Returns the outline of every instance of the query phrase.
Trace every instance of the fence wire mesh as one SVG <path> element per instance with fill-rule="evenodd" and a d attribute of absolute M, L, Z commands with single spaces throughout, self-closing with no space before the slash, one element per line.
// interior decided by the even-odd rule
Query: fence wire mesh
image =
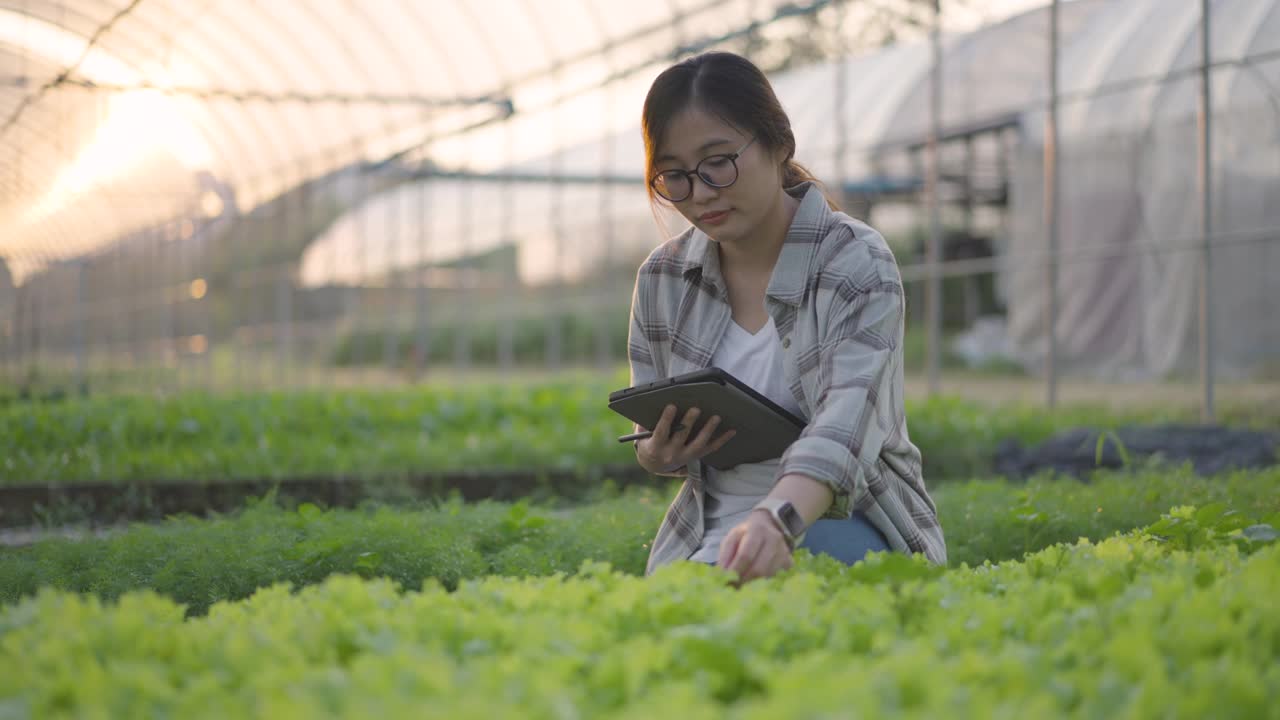
<path fill-rule="evenodd" d="M 1272 278 L 1280 275 L 1280 5 L 1272 0 L 1078 0 L 1071 2 L 672 2 L 628 10 L 609 2 L 179 4 L 136 2 L 10 2 L 0 5 L 0 371 L 11 386 L 190 388 L 290 387 L 410 381 L 458 371 L 559 372 L 583 367 L 611 371 L 625 363 L 626 320 L 636 269 L 650 250 L 683 227 L 676 213 L 649 205 L 638 116 L 648 82 L 671 61 L 712 48 L 742 52 L 766 70 L 793 121 L 799 156 L 849 211 L 881 230 L 896 251 L 908 292 L 908 363 L 934 391 L 940 369 L 980 367 L 1043 378 L 1052 403 L 1058 377 L 1200 380 L 1210 412 L 1213 381 L 1273 381 L 1280 372 L 1280 317 Z"/>

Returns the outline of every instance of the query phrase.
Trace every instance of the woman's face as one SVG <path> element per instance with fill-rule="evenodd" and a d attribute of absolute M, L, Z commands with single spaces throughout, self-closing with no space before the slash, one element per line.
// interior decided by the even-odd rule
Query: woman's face
<path fill-rule="evenodd" d="M 655 153 L 654 174 L 674 169 L 691 171 L 708 156 L 736 153 L 746 144 L 737 160 L 738 178 L 729 187 L 715 188 L 698 177 L 689 177 L 693 190 L 687 198 L 671 204 L 692 224 L 718 242 L 733 242 L 749 235 L 763 220 L 779 201 L 781 193 L 780 161 L 774 159 L 769 150 L 759 139 L 743 133 L 714 115 L 696 107 L 690 107 L 674 117 Z"/>

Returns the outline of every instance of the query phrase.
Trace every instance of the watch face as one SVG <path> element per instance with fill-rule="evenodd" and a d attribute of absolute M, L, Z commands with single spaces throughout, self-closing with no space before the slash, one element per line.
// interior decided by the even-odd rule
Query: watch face
<path fill-rule="evenodd" d="M 779 508 L 778 515 L 792 536 L 797 536 L 804 531 L 804 522 L 802 517 L 791 503 L 787 503 Z"/>

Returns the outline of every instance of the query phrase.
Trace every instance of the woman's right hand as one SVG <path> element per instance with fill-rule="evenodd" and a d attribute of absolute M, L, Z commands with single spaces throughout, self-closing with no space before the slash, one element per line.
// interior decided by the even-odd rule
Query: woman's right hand
<path fill-rule="evenodd" d="M 641 466 L 653 474 L 669 473 L 721 448 L 736 434 L 736 430 L 729 430 L 712 439 L 721 417 L 715 415 L 703 426 L 697 436 L 690 440 L 689 435 L 700 413 L 700 408 L 690 408 L 681 420 L 682 430 L 671 432 L 677 410 L 676 405 L 668 405 L 654 428 L 652 436 L 636 442 L 636 454 Z"/>

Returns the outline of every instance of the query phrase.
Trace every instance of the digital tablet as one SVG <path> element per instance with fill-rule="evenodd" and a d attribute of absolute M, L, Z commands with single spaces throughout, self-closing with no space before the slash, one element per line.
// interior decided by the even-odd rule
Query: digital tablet
<path fill-rule="evenodd" d="M 668 403 L 677 407 L 676 423 L 690 407 L 699 407 L 701 412 L 688 436 L 694 438 L 712 416 L 720 415 L 721 421 L 715 436 L 732 428 L 738 433 L 722 448 L 703 457 L 701 462 L 718 469 L 730 468 L 742 463 L 757 462 L 780 457 L 799 436 L 807 423 L 720 368 L 713 367 L 613 392 L 609 395 L 608 407 L 646 429 L 654 429 Z"/>

